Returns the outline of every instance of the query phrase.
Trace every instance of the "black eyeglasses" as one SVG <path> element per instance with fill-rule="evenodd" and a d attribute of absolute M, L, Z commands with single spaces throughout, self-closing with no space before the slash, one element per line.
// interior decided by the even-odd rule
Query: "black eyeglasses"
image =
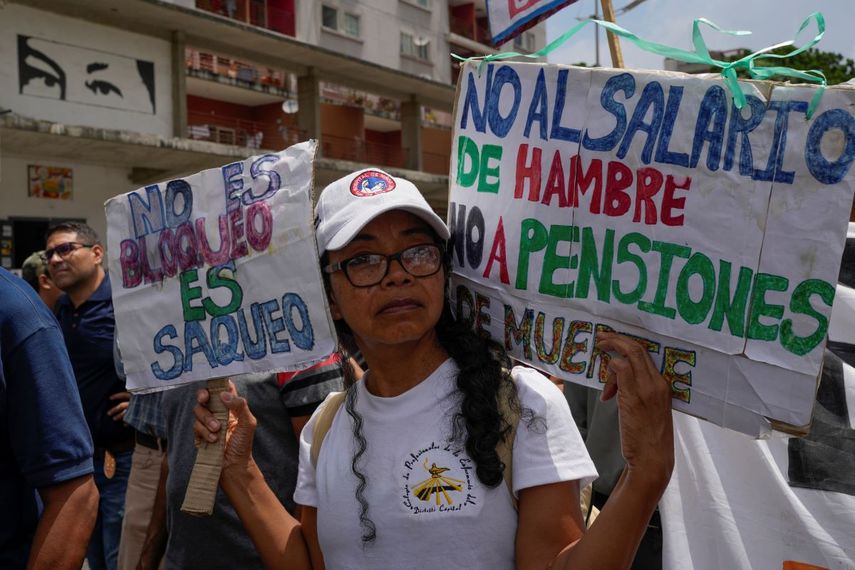
<path fill-rule="evenodd" d="M 397 260 L 406 272 L 415 277 L 426 277 L 437 273 L 442 265 L 442 250 L 437 244 L 423 244 L 410 247 L 392 255 L 374 254 L 361 254 L 336 263 L 330 264 L 322 269 L 327 273 L 332 273 L 342 270 L 353 287 L 369 287 L 380 283 L 388 273 L 391 262 Z"/>
<path fill-rule="evenodd" d="M 54 254 L 58 254 L 62 260 L 66 258 L 74 251 L 81 248 L 89 248 L 93 247 L 93 244 L 85 244 L 77 242 L 67 242 L 56 246 L 56 247 L 45 250 L 44 255 L 45 261 L 50 261 Z"/>

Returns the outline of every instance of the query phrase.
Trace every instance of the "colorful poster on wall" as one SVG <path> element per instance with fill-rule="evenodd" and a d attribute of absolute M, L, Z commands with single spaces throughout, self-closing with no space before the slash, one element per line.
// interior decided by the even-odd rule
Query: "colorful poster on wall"
<path fill-rule="evenodd" d="M 310 140 L 274 154 L 261 155 L 162 184 L 156 184 L 110 199 L 106 204 L 108 228 L 108 256 L 120 349 L 130 391 L 149 391 L 192 381 L 244 373 L 302 369 L 332 354 L 336 340 L 328 308 L 317 255 L 312 213 L 313 163 L 317 143 Z"/>
<path fill-rule="evenodd" d="M 812 118 L 805 116 L 815 89 L 756 82 L 741 84 L 750 104 L 737 111 L 722 81 L 673 73 L 583 69 L 565 66 L 516 63 L 486 65 L 480 72 L 472 61 L 464 67 L 458 87 L 452 156 L 449 224 L 452 231 L 457 312 L 507 347 L 513 356 L 566 379 L 592 386 L 602 386 L 609 356 L 597 349 L 595 337 L 598 330 L 618 330 L 638 337 L 673 387 L 675 408 L 728 427 L 756 434 L 768 428 L 767 418 L 798 426 L 809 422 L 855 185 L 851 166 L 855 156 L 855 88 L 828 88 Z"/>
<path fill-rule="evenodd" d="M 38 198 L 69 200 L 73 199 L 73 168 L 43 166 L 41 165 L 28 165 L 28 196 Z"/>
<path fill-rule="evenodd" d="M 573 3 L 578 0 L 488 0 L 487 5 L 488 16 L 493 45 L 498 46 L 505 43 L 559 10 Z"/>

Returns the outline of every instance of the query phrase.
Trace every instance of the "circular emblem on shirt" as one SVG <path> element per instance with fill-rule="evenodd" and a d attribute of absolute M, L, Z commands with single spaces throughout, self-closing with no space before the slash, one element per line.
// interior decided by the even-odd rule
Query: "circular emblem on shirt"
<path fill-rule="evenodd" d="M 449 442 L 431 442 L 423 447 L 410 453 L 403 465 L 403 505 L 414 515 L 423 515 L 458 512 L 476 505 L 478 501 L 474 487 L 475 478 L 474 463 L 461 447 Z"/>
<path fill-rule="evenodd" d="M 393 190 L 396 186 L 395 182 L 391 177 L 384 173 L 379 171 L 369 170 L 358 175 L 351 183 L 350 190 L 353 195 L 359 197 L 365 197 L 385 193 Z"/>

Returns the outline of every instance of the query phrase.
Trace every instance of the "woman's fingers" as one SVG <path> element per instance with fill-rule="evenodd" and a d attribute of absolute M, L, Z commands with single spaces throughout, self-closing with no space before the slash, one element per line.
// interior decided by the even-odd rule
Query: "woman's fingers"
<path fill-rule="evenodd" d="M 200 441 L 216 442 L 218 438 L 218 433 L 221 428 L 220 422 L 216 418 L 210 411 L 207 406 L 210 396 L 208 390 L 204 389 L 197 390 L 197 404 L 193 410 L 196 420 L 193 428 L 195 437 Z"/>

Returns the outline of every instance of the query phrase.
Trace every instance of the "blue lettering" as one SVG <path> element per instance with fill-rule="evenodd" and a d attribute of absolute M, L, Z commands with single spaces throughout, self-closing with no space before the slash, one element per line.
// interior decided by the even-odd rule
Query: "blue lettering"
<path fill-rule="evenodd" d="M 162 230 L 164 226 L 163 204 L 162 197 L 159 187 L 156 183 L 155 185 L 145 186 L 146 199 L 136 192 L 128 193 L 128 199 L 135 236 L 137 238 Z"/>
<path fill-rule="evenodd" d="M 171 228 L 175 228 L 182 223 L 190 219 L 193 205 L 193 196 L 191 187 L 185 180 L 179 179 L 168 182 L 166 189 L 166 206 L 165 210 L 166 218 L 166 227 Z M 180 213 L 175 211 L 176 199 L 178 195 L 182 198 L 182 209 Z"/>
<path fill-rule="evenodd" d="M 184 356 L 178 347 L 163 344 L 163 338 L 168 337 L 174 340 L 178 335 L 174 325 L 170 324 L 163 327 L 155 336 L 153 340 L 153 348 L 156 354 L 160 354 L 164 352 L 168 352 L 172 355 L 173 363 L 169 369 L 164 371 L 159 362 L 155 362 L 150 365 L 152 371 L 156 378 L 160 380 L 171 380 L 178 377 L 182 373 Z"/>
<path fill-rule="evenodd" d="M 569 70 L 563 69 L 559 71 L 557 81 L 557 89 L 554 110 L 553 108 L 552 127 L 550 137 L 552 139 L 578 143 L 581 135 L 580 130 L 561 126 L 561 121 L 565 105 L 567 81 Z"/>
<path fill-rule="evenodd" d="M 626 99 L 630 98 L 634 95 L 636 86 L 634 76 L 628 73 L 622 73 L 611 77 L 607 80 L 601 92 L 600 101 L 603 109 L 614 115 L 616 122 L 614 129 L 608 134 L 599 138 L 590 138 L 587 131 L 583 138 L 583 145 L 586 149 L 598 151 L 609 151 L 616 145 L 623 135 L 627 124 L 626 110 L 623 104 L 615 101 L 614 96 L 617 91 L 623 91 Z"/>
<path fill-rule="evenodd" d="M 290 344 L 288 340 L 279 339 L 277 334 L 285 330 L 286 326 L 283 317 L 274 317 L 273 313 L 279 310 L 279 304 L 275 299 L 261 303 L 261 309 L 265 325 L 270 341 L 271 353 L 290 352 Z"/>
<path fill-rule="evenodd" d="M 471 107 L 473 121 L 476 131 L 484 133 L 486 128 L 486 120 L 487 112 L 486 107 L 492 87 L 493 77 L 493 64 L 487 65 L 487 74 L 485 82 L 485 102 L 483 108 L 479 107 L 477 91 L 475 84 L 474 74 L 470 72 L 467 77 L 467 90 L 465 98 L 461 120 L 461 129 L 466 129 L 468 121 L 469 111 Z"/>
<path fill-rule="evenodd" d="M 680 105 L 684 88 L 681 86 L 670 86 L 662 126 L 659 133 L 655 158 L 656 163 L 670 164 L 687 167 L 689 163 L 689 157 L 687 153 L 676 153 L 669 150 L 669 146 Z"/>
<path fill-rule="evenodd" d="M 706 165 L 710 171 L 718 171 L 726 122 L 729 97 L 721 86 L 713 85 L 706 92 L 702 101 L 696 123 L 692 151 L 689 166 L 694 169 L 697 165 L 705 142 L 709 143 Z"/>
<path fill-rule="evenodd" d="M 238 325 L 236 323 L 233 316 L 228 314 L 216 317 L 211 321 L 210 330 L 210 335 L 214 354 L 218 363 L 225 366 L 234 361 L 243 361 L 243 354 L 236 350 L 239 339 Z M 226 340 L 221 339 L 220 332 L 221 327 L 225 329 L 226 333 Z"/>
<path fill-rule="evenodd" d="M 195 354 L 199 352 L 204 353 L 210 367 L 215 369 L 218 365 L 211 346 L 199 321 L 185 321 L 184 338 L 184 343 L 186 352 L 184 362 L 184 372 L 192 371 L 193 364 L 192 359 Z"/>
<path fill-rule="evenodd" d="M 847 174 L 855 157 L 855 120 L 849 113 L 842 109 L 832 109 L 823 113 L 814 121 L 809 130 L 805 146 L 805 159 L 808 169 L 813 177 L 820 182 L 826 184 L 835 184 L 841 181 Z M 838 129 L 842 131 L 845 144 L 839 157 L 834 161 L 827 160 L 821 151 L 821 144 L 824 134 L 831 129 Z"/>
<path fill-rule="evenodd" d="M 491 129 L 494 134 L 501 138 L 505 137 L 515 121 L 522 96 L 521 86 L 518 74 L 512 67 L 504 66 L 498 70 L 486 103 L 487 118 Z M 506 117 L 501 116 L 499 105 L 503 88 L 508 84 L 512 87 L 514 94 L 514 100 Z"/>
<path fill-rule="evenodd" d="M 662 126 L 664 106 L 664 94 L 661 84 L 655 80 L 646 85 L 642 92 L 640 99 L 635 109 L 617 153 L 618 158 L 624 159 L 636 132 L 641 131 L 645 132 L 647 136 L 641 155 L 641 159 L 644 164 L 649 164 L 658 132 Z M 652 115 L 649 123 L 645 123 L 644 119 L 650 107 L 652 107 Z"/>
<path fill-rule="evenodd" d="M 266 355 L 266 338 L 261 307 L 258 303 L 253 303 L 250 308 L 252 317 L 253 326 L 257 340 L 253 341 L 250 335 L 244 310 L 242 309 L 237 312 L 238 324 L 246 356 L 254 360 L 258 360 Z"/>
<path fill-rule="evenodd" d="M 264 168 L 265 164 L 278 161 L 278 155 L 268 154 L 260 157 L 253 162 L 250 167 L 250 174 L 253 180 L 263 177 L 268 178 L 268 184 L 266 190 L 260 195 L 256 196 L 251 189 L 242 194 L 242 201 L 244 205 L 249 205 L 256 202 L 267 199 L 274 195 L 281 187 L 281 180 L 278 172 L 268 168 Z"/>
<path fill-rule="evenodd" d="M 538 74 L 536 82 L 534 95 L 532 97 L 524 130 L 524 136 L 529 139 L 532 123 L 536 120 L 539 124 L 540 139 L 546 140 L 547 136 L 547 122 L 548 102 L 547 91 L 545 81 L 544 69 L 542 67 Z"/>
<path fill-rule="evenodd" d="M 239 194 L 242 193 L 244 187 L 243 182 L 243 162 L 236 162 L 225 165 L 220 169 L 223 175 L 226 198 L 226 211 L 229 212 L 241 208 Z"/>
<path fill-rule="evenodd" d="M 311 350 L 314 345 L 314 339 L 313 330 L 307 306 L 300 296 L 294 293 L 286 293 L 282 299 L 282 309 L 288 331 L 291 338 L 298 348 L 305 350 Z M 294 316 L 293 311 L 296 309 L 302 327 L 298 329 L 294 321 Z"/>
<path fill-rule="evenodd" d="M 753 156 L 749 134 L 760 125 L 764 117 L 766 109 L 764 102 L 754 95 L 746 95 L 748 105 L 741 111 L 732 106 L 729 132 L 723 166 L 723 170 L 728 171 L 732 170 L 737 140 L 737 134 L 741 133 L 740 142 L 739 174 L 743 176 L 753 176 Z M 744 118 L 742 114 L 746 109 L 750 111 L 750 117 Z"/>

